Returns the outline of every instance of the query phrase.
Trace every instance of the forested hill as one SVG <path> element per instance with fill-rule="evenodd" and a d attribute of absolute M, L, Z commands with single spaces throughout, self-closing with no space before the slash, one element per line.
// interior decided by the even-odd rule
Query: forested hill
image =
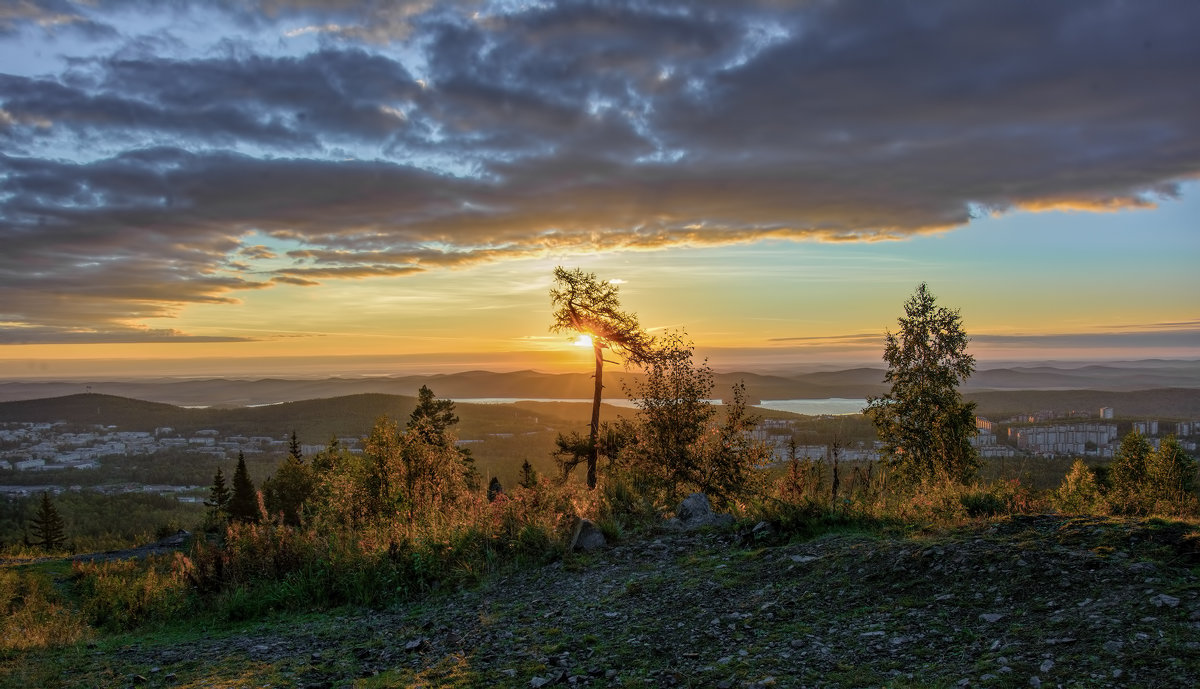
<path fill-rule="evenodd" d="M 326 439 L 333 434 L 366 435 L 378 418 L 384 415 L 404 423 L 417 403 L 414 397 L 379 394 L 365 394 L 285 403 L 259 407 L 194 409 L 94 393 L 88 393 L 55 398 L 0 403 L 0 422 L 30 422 L 63 421 L 72 424 L 94 424 L 113 425 L 123 430 L 152 431 L 156 428 L 170 427 L 182 433 L 211 428 L 230 434 L 279 436 L 297 428 L 307 441 Z M 543 409 L 528 409 L 518 405 L 483 405 L 461 404 L 456 407 L 461 420 L 459 427 L 463 433 L 507 432 L 513 429 L 562 422 Z"/>

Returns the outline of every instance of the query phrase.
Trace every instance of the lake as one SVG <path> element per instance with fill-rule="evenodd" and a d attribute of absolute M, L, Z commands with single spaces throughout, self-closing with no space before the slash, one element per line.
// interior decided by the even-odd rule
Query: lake
<path fill-rule="evenodd" d="M 757 407 L 808 415 L 835 415 L 858 414 L 866 404 L 866 399 L 842 398 L 821 398 L 811 399 L 763 400 Z M 519 402 L 545 402 L 590 403 L 590 399 L 534 398 L 496 398 L 455 398 L 456 402 L 470 404 L 509 404 Z M 636 406 L 632 401 L 622 398 L 613 399 L 605 398 L 602 403 L 625 408 L 635 408 Z M 721 400 L 708 400 L 714 404 L 720 404 Z"/>

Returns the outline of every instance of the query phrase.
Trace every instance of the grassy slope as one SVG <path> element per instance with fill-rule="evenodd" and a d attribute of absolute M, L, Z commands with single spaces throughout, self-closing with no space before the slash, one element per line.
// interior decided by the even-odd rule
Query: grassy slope
<path fill-rule="evenodd" d="M 831 533 L 812 541 L 763 547 L 739 545 L 736 534 L 667 535 L 630 541 L 597 554 L 489 580 L 478 590 L 449 594 L 389 611 L 332 611 L 246 625 L 199 620 L 141 635 L 104 638 L 94 644 L 0 656 L 0 686 L 179 686 L 530 687 L 539 679 L 585 686 L 887 686 L 896 687 L 1029 687 L 1036 676 L 1042 685 L 1191 687 L 1200 683 L 1200 648 L 1194 629 L 1200 614 L 1200 552 L 1195 525 L 1086 517 L 1023 516 L 930 533 Z"/>

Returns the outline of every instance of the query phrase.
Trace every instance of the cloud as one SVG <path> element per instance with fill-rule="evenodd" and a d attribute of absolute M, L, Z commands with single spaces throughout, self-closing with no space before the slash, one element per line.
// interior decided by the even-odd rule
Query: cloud
<path fill-rule="evenodd" d="M 765 240 L 891 241 L 962 226 L 979 214 L 1048 209 L 1106 210 L 1145 207 L 1177 193 L 1177 184 L 1200 176 L 1200 92 L 1192 86 L 1200 49 L 1189 29 L 1200 22 L 1200 5 L 1186 0 L 1159 3 L 930 0 L 922 3 L 828 2 L 570 2 L 521 6 L 503 2 L 371 3 L 307 0 L 181 2 L 26 0 L 0 12 L 0 31 L 31 42 L 55 22 L 94 26 L 59 70 L 34 76 L 0 75 L 0 318 L 28 326 L 124 328 L 194 303 L 229 303 L 238 291 L 282 284 L 400 275 L 583 250 L 651 251 L 680 246 L 712 246 Z M 235 31 L 140 33 L 124 21 L 131 9 L 158 18 L 216 16 Z M 257 243 L 264 235 L 286 243 L 291 251 Z"/>
<path fill-rule="evenodd" d="M 195 343 L 246 342 L 254 338 L 223 336 L 205 336 L 189 335 L 173 329 L 125 328 L 113 328 L 101 330 L 64 327 L 29 326 L 16 326 L 0 323 L 0 345 L 90 344 L 178 343 Z"/>

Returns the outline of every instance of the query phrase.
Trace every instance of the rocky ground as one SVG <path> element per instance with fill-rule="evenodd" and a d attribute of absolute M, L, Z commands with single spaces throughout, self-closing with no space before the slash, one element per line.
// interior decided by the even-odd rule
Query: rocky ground
<path fill-rule="evenodd" d="M 900 535 L 836 534 L 801 543 L 752 544 L 735 531 L 660 534 L 492 580 L 482 587 L 387 611 L 340 612 L 210 629 L 176 629 L 0 659 L 0 682 L 9 686 L 356 687 L 458 686 L 465 687 L 659 687 L 1200 687 L 1200 540 L 1194 527 L 1166 522 L 1027 515 L 942 532 Z"/>

